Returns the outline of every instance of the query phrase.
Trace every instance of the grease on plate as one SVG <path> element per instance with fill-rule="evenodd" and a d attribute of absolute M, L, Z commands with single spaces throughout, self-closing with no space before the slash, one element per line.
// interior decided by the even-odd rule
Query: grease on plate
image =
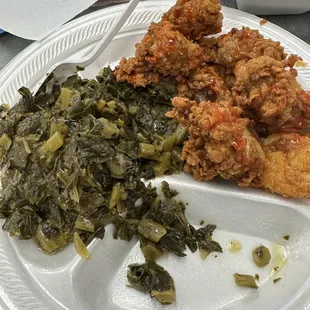
<path fill-rule="evenodd" d="M 273 283 L 275 284 L 282 279 L 281 278 L 280 276 L 279 278 L 273 279 Z"/>
<path fill-rule="evenodd" d="M 300 60 L 297 60 L 295 63 L 295 67 L 303 67 L 304 68 L 308 66 L 308 63 L 304 61 Z"/>
<path fill-rule="evenodd" d="M 284 266 L 287 261 L 287 253 L 284 246 L 274 243 L 272 249 L 272 262 L 273 266 L 271 271 L 271 275 L 273 275 L 280 270 Z"/>
<path fill-rule="evenodd" d="M 229 251 L 234 253 L 239 252 L 242 250 L 242 245 L 240 241 L 236 240 L 232 240 L 228 242 L 227 247 Z"/>

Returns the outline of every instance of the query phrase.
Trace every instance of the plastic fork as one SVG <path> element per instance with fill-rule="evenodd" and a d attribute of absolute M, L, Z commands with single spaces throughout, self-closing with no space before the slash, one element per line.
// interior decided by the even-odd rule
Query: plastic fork
<path fill-rule="evenodd" d="M 44 76 L 42 76 L 36 85 L 32 90 L 33 94 L 36 94 L 44 82 L 51 74 L 57 70 L 57 72 L 66 72 L 66 76 L 74 75 L 77 71 L 77 67 L 87 68 L 87 66 L 91 65 L 102 53 L 122 27 L 136 7 L 141 0 L 131 0 L 122 14 L 117 21 L 106 34 L 98 43 L 96 47 L 87 55 L 81 58 L 73 59 L 67 59 L 59 62 L 53 65 Z"/>

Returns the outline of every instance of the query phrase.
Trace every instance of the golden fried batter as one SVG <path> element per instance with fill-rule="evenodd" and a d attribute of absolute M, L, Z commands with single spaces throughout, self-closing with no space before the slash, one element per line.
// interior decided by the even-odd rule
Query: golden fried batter
<path fill-rule="evenodd" d="M 227 88 L 224 81 L 218 73 L 215 67 L 205 65 L 194 70 L 187 78 L 183 78 L 178 84 L 178 96 L 196 100 L 197 102 L 204 101 L 218 101 L 225 100 L 229 101 L 231 97 L 231 92 Z"/>
<path fill-rule="evenodd" d="M 259 186 L 272 192 L 280 194 L 287 197 L 310 198 L 310 138 L 293 133 L 285 134 L 273 134 L 263 141 L 263 147 L 266 159 L 264 171 L 260 178 L 260 182 Z"/>
<path fill-rule="evenodd" d="M 189 74 L 190 70 L 196 69 L 201 61 L 202 50 L 198 44 L 193 43 L 185 38 L 181 33 L 173 30 L 173 25 L 170 23 L 165 21 L 159 24 L 152 24 L 142 41 L 136 45 L 136 58 L 145 60 L 148 63 L 150 67 L 155 69 L 160 73 L 166 76 L 167 75 L 175 76 L 179 74 L 185 75 L 185 76 Z"/>
<path fill-rule="evenodd" d="M 271 128 L 278 128 L 286 122 L 293 116 L 299 113 L 301 106 L 299 98 L 300 86 L 296 80 L 297 70 L 285 68 L 284 63 L 276 60 L 268 56 L 262 56 L 257 58 L 252 59 L 247 62 L 239 62 L 235 67 L 236 82 L 233 88 L 233 95 L 234 103 L 239 106 L 251 115 L 254 119 L 266 124 Z"/>
<path fill-rule="evenodd" d="M 183 168 L 186 173 L 193 174 L 195 180 L 202 181 L 207 181 L 211 180 L 219 174 L 214 163 L 210 161 L 207 155 L 207 151 L 205 149 L 205 140 L 201 137 L 195 137 L 194 135 L 190 135 L 187 141 L 185 141 L 182 150 L 182 159 L 185 160 L 184 168 Z"/>
<path fill-rule="evenodd" d="M 123 59 L 114 72 L 119 81 L 127 81 L 135 86 L 144 86 L 157 83 L 164 76 L 168 76 L 177 84 L 178 96 L 172 99 L 174 109 L 166 114 L 169 118 L 174 118 L 189 129 L 189 137 L 184 143 L 181 156 L 185 162 L 184 171 L 192 173 L 195 179 L 201 181 L 208 181 L 217 176 L 227 179 L 233 179 L 241 186 L 259 187 L 289 197 L 303 197 L 310 198 L 310 91 L 304 91 L 296 80 L 297 72 L 294 68 L 295 62 L 302 59 L 298 56 L 286 54 L 280 43 L 265 38 L 256 30 L 244 27 L 240 30 L 234 28 L 228 33 L 215 38 L 205 36 L 220 32 L 222 24 L 222 17 L 219 0 L 177 0 L 177 4 L 167 12 L 160 23 L 151 25 L 143 40 L 136 47 L 135 57 Z"/>
<path fill-rule="evenodd" d="M 306 91 L 302 90 L 298 93 L 298 98 L 300 106 L 298 110 L 296 112 L 295 110 L 295 115 L 293 115 L 281 126 L 276 128 L 275 127 L 273 131 L 277 132 L 294 133 L 298 133 L 302 135 L 310 135 L 310 91 Z"/>
<path fill-rule="evenodd" d="M 244 118 L 240 118 L 240 109 L 232 106 L 226 102 L 198 102 L 176 96 L 172 101 L 174 107 L 173 111 L 167 113 L 167 117 L 174 117 L 184 125 L 189 127 L 190 138 L 184 144 L 182 152 L 182 157 L 186 162 L 185 171 L 193 173 L 196 180 L 202 180 L 206 181 L 211 180 L 214 176 L 219 175 L 225 179 L 235 179 L 240 186 L 248 186 L 257 182 L 257 178 L 261 175 L 264 165 L 264 154 L 260 145 L 255 137 L 251 132 L 250 120 Z"/>
<path fill-rule="evenodd" d="M 219 0 L 178 0 L 176 4 L 169 11 L 163 15 L 163 20 L 168 21 L 173 24 L 174 28 L 185 36 L 189 39 L 198 39 L 204 36 L 211 34 L 219 33 L 221 30 L 223 17 L 221 11 L 221 6 Z"/>
<path fill-rule="evenodd" d="M 127 81 L 135 86 L 145 86 L 152 83 L 157 83 L 159 79 L 159 73 L 165 76 L 169 75 L 174 76 L 180 75 L 187 76 L 191 70 L 196 69 L 202 60 L 202 56 L 203 52 L 199 45 L 190 41 L 177 31 L 173 31 L 173 25 L 165 21 L 158 24 L 152 24 L 142 41 L 136 45 L 136 50 L 135 57 L 128 59 L 123 58 L 119 65 L 114 72 L 119 81 Z"/>
<path fill-rule="evenodd" d="M 218 48 L 218 38 L 210 37 L 204 37 L 197 41 L 197 42 L 203 50 L 203 62 L 206 63 L 216 63 L 217 54 Z"/>
<path fill-rule="evenodd" d="M 140 86 L 144 87 L 149 84 L 155 84 L 159 82 L 160 74 L 151 69 L 145 61 L 139 61 L 137 58 L 133 57 L 128 59 L 124 58 L 121 59 L 119 66 L 117 66 L 114 73 L 118 81 L 122 82 L 126 81 L 135 86 Z"/>
<path fill-rule="evenodd" d="M 280 44 L 280 42 L 276 42 L 269 39 L 266 39 L 256 30 L 251 29 L 247 27 L 245 27 L 240 30 L 234 28 L 228 33 L 219 37 L 217 43 L 218 47 L 216 57 L 216 63 L 221 64 L 228 67 L 234 67 L 237 62 L 241 60 L 249 61 L 248 60 L 262 56 L 268 56 L 276 60 L 280 61 L 286 59 L 286 54 L 284 53 L 284 49 Z"/>

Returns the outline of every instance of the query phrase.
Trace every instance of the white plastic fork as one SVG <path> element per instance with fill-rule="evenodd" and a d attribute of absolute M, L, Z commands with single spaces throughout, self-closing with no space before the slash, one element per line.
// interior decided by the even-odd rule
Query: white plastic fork
<path fill-rule="evenodd" d="M 32 94 L 36 94 L 39 89 L 44 82 L 51 74 L 57 70 L 57 72 L 66 72 L 66 76 L 74 75 L 77 71 L 77 67 L 85 68 L 93 63 L 102 53 L 122 27 L 138 4 L 141 0 L 131 0 L 122 14 L 117 21 L 106 34 L 98 43 L 94 49 L 87 55 L 82 58 L 72 59 L 66 59 L 55 64 L 49 69 L 47 73 L 41 77 L 36 85 L 32 90 Z"/>

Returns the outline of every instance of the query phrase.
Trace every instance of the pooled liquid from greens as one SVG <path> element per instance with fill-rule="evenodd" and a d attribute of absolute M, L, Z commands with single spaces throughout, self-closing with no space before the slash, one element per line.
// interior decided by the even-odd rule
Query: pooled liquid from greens
<path fill-rule="evenodd" d="M 104 238 L 105 226 L 111 224 L 115 226 L 115 238 L 129 241 L 134 237 L 138 237 L 146 263 L 128 267 L 128 280 L 134 287 L 147 291 L 160 302 L 164 304 L 175 301 L 175 289 L 173 280 L 167 271 L 155 263 L 156 259 L 168 251 L 182 258 L 187 247 L 194 253 L 198 248 L 203 259 L 214 251 L 222 252 L 221 246 L 211 238 L 216 225 L 208 225 L 197 230 L 189 223 L 185 215 L 185 204 L 175 199 L 177 192 L 171 189 L 166 181 L 162 185 L 164 200 L 159 197 L 155 188 L 143 181 L 157 176 L 179 172 L 183 166 L 180 154 L 181 146 L 187 135 L 187 129 L 165 115 L 171 108 L 171 99 L 175 94 L 175 87 L 169 80 L 163 80 L 155 86 L 136 88 L 127 83 L 117 83 L 111 68 L 102 69 L 96 79 L 83 79 L 76 75 L 69 77 L 61 86 L 52 78 L 45 82 L 35 97 L 24 87 L 19 90 L 22 97 L 20 103 L 10 109 L 5 104 L 0 107 L 0 150 L 2 190 L 0 196 L 0 216 L 5 219 L 3 229 L 20 239 L 33 239 L 41 250 L 48 254 L 55 254 L 73 242 L 78 254 L 85 259 L 92 258 L 86 246 L 95 238 Z"/>

